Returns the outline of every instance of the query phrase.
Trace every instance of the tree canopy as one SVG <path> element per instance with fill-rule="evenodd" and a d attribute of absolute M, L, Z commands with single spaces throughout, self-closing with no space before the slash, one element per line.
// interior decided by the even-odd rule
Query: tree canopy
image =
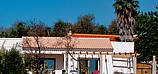
<path fill-rule="evenodd" d="M 155 12 L 151 12 L 153 11 L 146 13 L 141 13 L 137 16 L 136 21 L 137 19 L 137 24 L 135 30 L 135 34 L 136 34 L 138 39 L 135 42 L 135 52 L 140 53 L 140 56 L 138 56 L 138 61 L 141 62 L 145 62 L 143 61 L 147 62 L 152 60 L 152 56 L 155 55 L 157 56 L 157 60 L 158 58 L 158 34 L 157 36 L 158 32 L 158 18 L 157 11 Z"/>
<path fill-rule="evenodd" d="M 3 58 L 0 59 L 1 60 L 0 65 L 1 63 L 0 67 L 1 65 L 0 72 L 0 73 L 5 74 L 22 74 L 20 73 L 24 72 L 24 64 L 22 58 L 22 56 L 18 50 L 15 49 L 17 48 L 12 47 L 14 48 L 12 48 L 8 51 L 5 50 L 5 53 L 1 53 L 2 56 L 3 54 Z M 1 48 L 0 50 L 2 50 Z"/>
<path fill-rule="evenodd" d="M 95 19 L 94 15 L 90 14 L 86 14 L 88 15 L 83 15 L 79 17 L 78 18 L 78 22 L 74 25 L 73 30 L 74 33 L 88 33 L 92 34 L 93 33 L 94 25 L 95 25 L 94 20 Z"/>
<path fill-rule="evenodd" d="M 108 28 L 107 30 L 106 26 L 102 25 L 100 25 L 96 27 L 96 30 L 94 30 L 94 33 L 99 34 L 108 34 Z"/>
<path fill-rule="evenodd" d="M 35 36 L 35 35 L 39 36 L 43 37 L 41 36 L 46 36 L 47 38 L 47 36 L 51 37 L 49 36 L 58 37 L 62 37 L 66 36 L 70 29 L 73 32 L 71 33 L 76 33 L 93 34 L 108 34 L 109 32 L 108 33 L 108 28 L 104 25 L 99 24 L 95 23 L 95 16 L 92 14 L 84 14 L 86 15 L 82 15 L 77 18 L 77 22 L 76 23 L 66 22 L 65 22 L 61 20 L 59 20 L 54 23 L 50 25 L 46 25 L 44 22 L 39 20 L 40 19 L 35 19 L 31 20 L 24 22 L 26 21 L 19 21 L 14 23 L 11 27 L 7 28 L 0 27 L 0 37 L 11 38 L 21 38 L 23 36 Z"/>
<path fill-rule="evenodd" d="M 55 23 L 53 29 L 52 36 L 62 37 L 67 35 L 68 31 L 68 30 L 71 26 L 71 24 L 69 23 L 64 22 L 61 20 L 59 20 L 59 21 Z"/>
<path fill-rule="evenodd" d="M 109 34 L 111 34 L 118 35 L 119 33 L 119 29 L 117 25 L 117 21 L 116 20 L 112 20 L 110 26 L 109 24 L 108 32 L 109 30 Z"/>

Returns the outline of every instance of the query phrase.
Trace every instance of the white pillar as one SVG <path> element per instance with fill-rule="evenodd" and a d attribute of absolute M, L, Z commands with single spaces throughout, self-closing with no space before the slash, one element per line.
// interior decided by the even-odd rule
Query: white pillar
<path fill-rule="evenodd" d="M 137 59 L 135 55 L 133 58 L 133 73 L 136 74 L 137 61 Z"/>
<path fill-rule="evenodd" d="M 103 72 L 100 74 L 108 74 L 107 71 L 107 64 L 105 62 L 105 55 L 100 55 L 102 56 L 101 61 L 101 63 L 100 63 L 102 67 L 101 69 L 103 69 L 101 71 Z"/>
<path fill-rule="evenodd" d="M 66 71 L 66 55 L 64 53 L 64 68 Z"/>
<path fill-rule="evenodd" d="M 102 63 L 102 55 L 100 55 L 100 74 L 104 74 L 102 72 L 102 66 L 103 68 Z"/>
<path fill-rule="evenodd" d="M 70 71 L 71 69 L 72 71 L 72 67 L 73 61 L 72 63 L 72 58 L 69 54 L 68 57 L 68 72 L 66 73 L 71 74 Z"/>
<path fill-rule="evenodd" d="M 79 59 L 77 59 L 79 57 L 76 55 L 74 55 L 74 57 L 76 60 L 72 60 L 74 61 L 74 69 L 76 70 L 77 67 L 78 69 L 78 63 L 77 65 L 78 61 L 75 61 Z"/>
<path fill-rule="evenodd" d="M 107 74 L 113 74 L 113 64 L 112 59 L 112 55 L 106 55 L 107 62 L 106 66 L 107 64 L 107 71 L 108 69 L 107 73 L 108 72 Z"/>
<path fill-rule="evenodd" d="M 69 58 L 68 54 L 64 54 L 64 68 L 66 71 L 66 73 L 68 73 L 68 69 L 69 67 L 68 68 L 69 62 L 69 60 L 68 62 Z"/>
<path fill-rule="evenodd" d="M 152 67 L 152 74 L 156 74 L 156 56 L 154 54 L 153 58 Z"/>

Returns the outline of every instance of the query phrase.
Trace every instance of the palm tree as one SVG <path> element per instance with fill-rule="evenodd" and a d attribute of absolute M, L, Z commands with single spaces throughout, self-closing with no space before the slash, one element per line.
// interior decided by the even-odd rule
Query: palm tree
<path fill-rule="evenodd" d="M 133 39 L 133 33 L 134 35 L 133 29 L 136 24 L 136 22 L 135 18 L 137 14 L 137 8 L 139 7 L 138 4 L 140 2 L 133 0 L 114 0 L 116 1 L 113 5 L 114 9 L 115 7 L 115 12 L 117 15 L 117 25 L 119 28 L 119 32 L 121 41 L 132 41 Z"/>

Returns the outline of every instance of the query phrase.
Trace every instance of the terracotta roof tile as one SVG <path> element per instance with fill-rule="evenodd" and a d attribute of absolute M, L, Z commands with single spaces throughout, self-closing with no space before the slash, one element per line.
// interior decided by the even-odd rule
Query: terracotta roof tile
<path fill-rule="evenodd" d="M 87 49 L 85 50 L 95 50 L 96 52 L 96 48 L 97 49 L 101 51 L 106 51 L 104 50 L 109 51 L 113 51 L 113 48 L 109 39 L 107 38 L 96 38 L 98 39 L 94 38 L 74 38 L 74 36 L 70 42 L 70 46 L 72 46 L 72 48 L 78 50 L 76 49 L 81 50 L 85 51 L 83 50 Z M 38 40 L 40 47 L 43 48 L 59 49 L 66 49 L 66 44 L 68 44 L 67 40 L 65 38 L 61 37 L 39 37 Z M 22 37 L 23 41 L 23 48 L 37 48 L 38 46 L 37 47 L 37 42 L 34 37 Z"/>

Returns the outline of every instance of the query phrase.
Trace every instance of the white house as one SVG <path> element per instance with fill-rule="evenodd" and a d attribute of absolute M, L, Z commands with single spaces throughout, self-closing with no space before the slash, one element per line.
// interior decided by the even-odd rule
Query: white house
<path fill-rule="evenodd" d="M 84 74 L 89 74 L 100 72 L 100 74 L 112 74 L 116 72 L 129 73 L 133 73 L 135 72 L 136 62 L 134 55 L 134 42 L 121 42 L 113 40 L 111 39 L 114 39 L 110 36 L 108 37 L 104 35 L 100 35 L 82 34 L 73 34 L 71 40 L 67 40 L 61 37 L 38 37 L 38 39 L 34 37 L 11 38 L 0 38 L 0 43 L 2 48 L 2 44 L 5 48 L 9 49 L 14 45 L 18 44 L 17 48 L 20 50 L 21 49 L 23 49 L 22 53 L 23 52 L 27 53 L 31 52 L 35 52 L 33 51 L 36 50 L 38 51 L 38 47 L 40 47 L 41 58 L 45 61 L 52 65 L 55 70 L 57 74 L 61 73 L 61 70 L 68 70 L 68 74 L 77 73 L 81 72 Z M 68 55 L 68 59 L 67 61 L 66 51 L 70 51 Z M 68 65 L 65 64 L 67 64 L 66 62 L 68 61 Z M 69 49 L 68 46 L 71 46 Z M 38 45 L 37 43 L 38 41 Z"/>
<path fill-rule="evenodd" d="M 101 62 L 103 67 L 104 68 L 100 68 L 104 70 L 100 70 L 101 72 L 99 73 L 104 74 L 104 73 L 107 74 L 112 74 L 116 72 L 121 73 L 129 74 L 133 73 L 135 74 L 136 70 L 136 54 L 134 54 L 134 42 L 120 42 L 119 39 L 119 35 L 108 35 L 92 34 L 74 34 L 71 36 L 78 38 L 98 38 L 96 39 L 101 38 L 109 38 L 112 46 L 113 48 L 112 54 L 108 55 L 107 54 L 105 55 L 106 56 L 102 55 L 103 58 L 102 59 L 103 62 Z M 105 59 L 104 57 L 106 57 L 107 61 L 107 63 L 103 63 L 105 62 L 104 61 Z M 107 64 L 107 67 L 106 68 L 106 64 Z M 136 39 L 136 37 L 133 38 Z M 108 68 L 109 69 L 105 69 L 107 68 Z"/>

